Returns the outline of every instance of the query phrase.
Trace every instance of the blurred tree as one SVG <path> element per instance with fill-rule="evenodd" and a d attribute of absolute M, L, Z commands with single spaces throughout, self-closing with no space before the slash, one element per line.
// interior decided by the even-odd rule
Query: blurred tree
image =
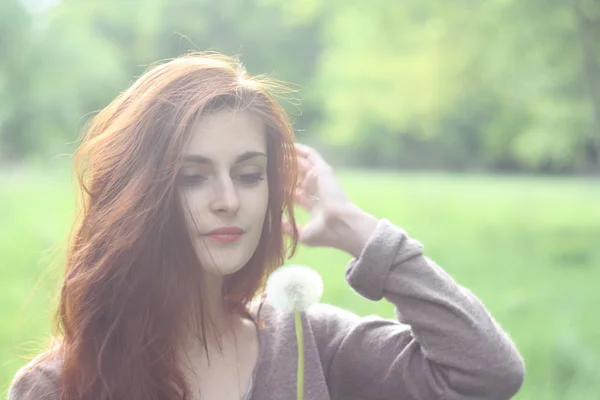
<path fill-rule="evenodd" d="M 463 93 L 465 80 L 458 79 L 468 60 L 464 54 L 471 48 L 460 44 L 461 39 L 470 33 L 464 23 L 471 11 L 449 3 L 410 1 L 400 4 L 381 0 L 348 3 L 339 1 L 330 3 L 325 11 L 330 18 L 323 28 L 327 46 L 313 87 L 325 110 L 321 130 L 327 133 L 328 139 L 342 146 L 361 147 L 367 142 L 376 142 L 378 146 L 367 146 L 377 153 L 367 157 L 382 165 L 399 164 L 406 142 L 428 140 L 442 132 L 441 119 L 453 106 Z"/>
<path fill-rule="evenodd" d="M 23 5 L 16 0 L 3 0 L 0 4 L 0 150 L 0 159 L 7 159 L 26 150 L 31 144 L 30 132 L 25 129 L 26 122 L 31 119 L 33 111 L 28 105 L 28 98 L 30 94 L 30 82 L 28 78 L 28 58 L 30 46 L 30 18 Z"/>
<path fill-rule="evenodd" d="M 591 30 L 581 31 L 577 15 L 581 13 L 590 24 L 598 25 L 599 4 L 588 1 L 575 0 L 571 2 L 538 0 L 524 2 L 512 1 L 498 1 L 484 35 L 489 51 L 479 74 L 491 83 L 503 106 L 504 112 L 494 119 L 490 135 L 497 136 L 505 134 L 512 121 L 518 121 L 517 132 L 508 149 L 524 166 L 558 169 L 598 170 L 598 122 L 594 118 L 590 93 L 598 90 L 590 88 L 591 92 L 586 89 L 585 69 L 586 58 L 597 61 L 600 54 L 600 45 Z M 581 43 L 589 43 L 585 48 Z M 585 5 L 586 11 L 580 8 Z"/>
<path fill-rule="evenodd" d="M 10 17 L 8 13 L 1 13 L 17 27 L 5 25 L 11 34 L 35 35 L 27 45 L 9 45 L 29 51 L 13 55 L 6 49 L 7 65 L 15 71 L 0 73 L 0 83 L 6 76 L 13 86 L 10 92 L 26 96 L 26 100 L 13 103 L 15 111 L 6 110 L 2 116 L 5 148 L 11 142 L 10 153 L 17 158 L 40 151 L 53 154 L 71 149 L 67 144 L 75 139 L 84 122 L 93 113 L 105 105 L 154 62 L 195 50 L 211 49 L 238 56 L 251 73 L 265 73 L 285 82 L 294 82 L 290 87 L 295 91 L 312 76 L 320 49 L 315 32 L 313 19 L 307 19 L 302 23 L 283 17 L 281 8 L 276 4 L 263 4 L 262 0 L 226 0 L 218 2 L 203 0 L 166 0 L 90 1 L 63 0 L 48 12 L 37 16 L 37 27 L 29 21 Z M 309 112 L 300 113 L 294 95 L 290 93 L 286 107 L 301 126 L 305 126 L 315 115 L 310 105 L 304 108 Z M 24 19 L 30 16 L 13 0 L 9 0 Z M 19 82 L 14 78 L 19 73 L 25 82 Z M 19 63 L 19 57 L 26 57 L 25 61 Z M 34 113 L 34 119 L 24 113 Z M 0 100 L 4 104 L 10 100 Z"/>
<path fill-rule="evenodd" d="M 581 46 L 582 58 L 582 71 L 591 100 L 592 112 L 595 123 L 589 138 L 586 141 L 585 155 L 590 164 L 593 164 L 596 173 L 600 173 L 600 44 L 598 38 L 600 38 L 600 3 L 588 0 L 586 1 L 573 2 L 573 10 L 577 18 L 578 31 L 578 35 Z"/>
<path fill-rule="evenodd" d="M 325 27 L 326 49 L 317 75 L 315 87 L 325 110 L 322 128 L 328 139 L 340 146 L 349 146 L 367 142 L 379 142 L 381 146 L 369 146 L 380 154 L 387 148 L 395 148 L 395 157 L 410 156 L 415 148 L 411 143 L 421 143 L 422 163 L 412 158 L 420 166 L 439 165 L 431 156 L 446 158 L 445 165 L 458 167 L 527 168 L 553 170 L 598 168 L 598 122 L 594 118 L 590 98 L 598 99 L 597 64 L 600 48 L 598 40 L 598 3 L 583 0 L 575 3 L 541 0 L 522 2 L 514 0 L 499 0 L 477 3 L 465 0 L 448 3 L 417 0 L 398 3 L 376 0 L 367 2 L 329 2 L 326 11 L 331 18 Z M 375 157 L 380 164 L 395 164 L 394 157 Z M 586 71 L 589 84 L 582 82 L 582 71 Z"/>
<path fill-rule="evenodd" d="M 367 166 L 467 169 L 519 169 L 553 171 L 600 171 L 600 14 L 600 6 L 596 0 L 533 0 L 526 2 L 506 0 L 440 2 L 431 0 L 407 0 L 401 3 L 384 0 L 357 1 L 279 0 L 112 0 L 83 2 L 75 0 L 5 0 L 0 7 L 0 52 L 0 158 L 15 158 L 38 152 L 53 154 L 66 150 L 89 115 L 106 104 L 155 61 L 174 57 L 191 50 L 214 50 L 238 56 L 251 73 L 265 73 L 305 89 L 310 94 L 302 104 L 302 114 L 294 101 L 286 104 L 302 141 L 317 140 L 335 150 L 334 155 Z M 49 2 L 58 3 L 52 8 L 38 7 Z"/>

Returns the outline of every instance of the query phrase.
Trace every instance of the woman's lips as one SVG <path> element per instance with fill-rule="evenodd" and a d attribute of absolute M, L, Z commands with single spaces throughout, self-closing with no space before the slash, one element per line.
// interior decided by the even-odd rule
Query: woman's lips
<path fill-rule="evenodd" d="M 237 241 L 242 235 L 241 233 L 237 234 L 212 234 L 206 235 L 210 238 L 216 241 L 223 243 L 232 243 Z"/>
<path fill-rule="evenodd" d="M 222 227 L 214 230 L 210 232 L 207 236 L 212 239 L 221 243 L 232 243 L 237 241 L 241 237 L 244 232 L 240 227 L 234 226 L 230 226 L 228 227 Z"/>

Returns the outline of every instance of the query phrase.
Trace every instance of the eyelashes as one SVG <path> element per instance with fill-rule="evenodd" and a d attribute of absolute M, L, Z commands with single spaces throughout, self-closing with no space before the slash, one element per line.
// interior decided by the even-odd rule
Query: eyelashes
<path fill-rule="evenodd" d="M 245 186 L 254 186 L 261 182 L 265 180 L 265 175 L 261 172 L 257 172 L 253 173 L 249 173 L 241 174 L 233 177 L 234 180 L 239 182 Z M 181 186 L 188 187 L 196 187 L 202 185 L 208 178 L 202 175 L 198 174 L 180 174 L 178 181 Z"/>
<path fill-rule="evenodd" d="M 247 185 L 253 185 L 257 184 L 265 179 L 263 174 L 261 172 L 257 172 L 255 173 L 251 173 L 243 174 L 239 175 L 238 179 L 243 183 Z"/>
<path fill-rule="evenodd" d="M 180 175 L 178 178 L 178 182 L 181 186 L 186 187 L 192 187 L 199 186 L 202 182 L 206 180 L 206 178 L 200 175 Z"/>

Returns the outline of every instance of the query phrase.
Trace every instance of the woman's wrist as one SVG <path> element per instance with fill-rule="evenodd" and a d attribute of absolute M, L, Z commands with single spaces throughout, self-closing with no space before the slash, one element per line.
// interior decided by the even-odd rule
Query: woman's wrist
<path fill-rule="evenodd" d="M 332 212 L 330 222 L 332 228 L 336 235 L 338 244 L 336 247 L 352 255 L 353 257 L 358 258 L 375 231 L 379 221 L 376 217 L 363 211 L 357 206 L 352 203 L 347 206 L 341 207 Z"/>

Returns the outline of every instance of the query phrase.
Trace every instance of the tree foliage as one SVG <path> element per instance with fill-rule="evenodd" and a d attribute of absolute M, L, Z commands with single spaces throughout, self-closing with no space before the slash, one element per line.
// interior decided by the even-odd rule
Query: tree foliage
<path fill-rule="evenodd" d="M 0 158 L 17 159 L 33 154 L 55 154 L 66 150 L 89 115 L 102 107 L 153 63 L 193 50 L 214 50 L 239 56 L 251 73 L 265 73 L 303 87 L 301 111 L 288 105 L 302 140 L 317 141 L 358 165 L 417 168 L 482 169 L 509 169 L 580 172 L 600 171 L 600 4 L 595 0 L 490 0 L 485 2 L 416 0 L 393 2 L 385 0 L 356 1 L 276 0 L 166 0 L 90 1 L 64 0 L 44 9 L 42 0 L 3 0 L 0 13 Z"/>

